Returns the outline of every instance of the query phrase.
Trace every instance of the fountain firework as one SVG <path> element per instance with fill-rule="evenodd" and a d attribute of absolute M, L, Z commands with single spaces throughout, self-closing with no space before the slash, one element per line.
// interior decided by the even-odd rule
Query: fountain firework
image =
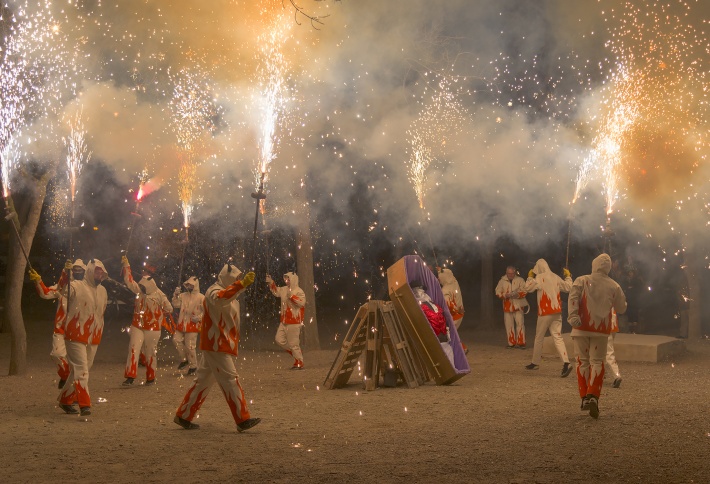
<path fill-rule="evenodd" d="M 183 216 L 183 224 L 187 231 L 189 227 L 194 208 L 194 191 L 197 186 L 197 169 L 203 157 L 206 146 L 205 136 L 209 136 L 215 129 L 214 119 L 219 113 L 219 109 L 215 104 L 212 94 L 213 89 L 205 72 L 199 65 L 188 68 L 184 68 L 175 75 L 170 76 L 174 85 L 173 94 L 170 103 L 171 115 L 171 126 L 177 138 L 178 156 L 180 164 L 178 176 L 178 190 Z"/>

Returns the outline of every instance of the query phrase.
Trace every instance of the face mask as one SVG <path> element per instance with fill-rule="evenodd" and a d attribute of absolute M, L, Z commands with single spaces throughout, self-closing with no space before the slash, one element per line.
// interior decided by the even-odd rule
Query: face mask
<path fill-rule="evenodd" d="M 79 281 L 83 280 L 85 275 L 85 271 L 81 270 L 82 271 L 72 271 L 72 276 L 74 280 Z"/>

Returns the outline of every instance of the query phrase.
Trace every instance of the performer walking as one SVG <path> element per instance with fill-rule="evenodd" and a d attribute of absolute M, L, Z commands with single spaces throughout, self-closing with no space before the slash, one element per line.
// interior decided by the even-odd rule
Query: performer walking
<path fill-rule="evenodd" d="M 202 350 L 194 382 L 185 395 L 176 412 L 174 422 L 186 429 L 198 429 L 199 425 L 192 423 L 214 383 L 218 383 L 226 399 L 239 433 L 258 425 L 261 419 L 250 416 L 243 390 L 239 382 L 235 360 L 238 354 L 238 346 L 240 334 L 240 306 L 237 299 L 254 280 L 254 272 L 247 273 L 241 281 L 236 280 L 242 272 L 233 264 L 225 264 L 220 273 L 217 282 L 208 288 L 205 294 L 204 305 L 205 312 L 203 317 L 200 335 L 200 349 Z"/>
<path fill-rule="evenodd" d="M 300 370 L 304 369 L 303 355 L 300 346 L 300 333 L 304 318 L 306 300 L 304 291 L 298 285 L 298 277 L 294 272 L 289 272 L 284 275 L 285 286 L 277 286 L 270 275 L 266 275 L 266 280 L 273 295 L 280 298 L 281 302 L 280 311 L 280 323 L 274 341 L 295 359 L 291 370 Z"/>
<path fill-rule="evenodd" d="M 548 330 L 554 341 L 555 346 L 564 364 L 561 373 L 561 377 L 566 377 L 572 372 L 564 341 L 561 336 L 562 324 L 560 291 L 569 292 L 572 285 L 571 275 L 568 269 L 563 269 L 564 280 L 551 271 L 547 262 L 543 259 L 539 259 L 533 269 L 529 271 L 527 280 L 524 289 L 526 293 L 537 291 L 538 315 L 532 362 L 524 368 L 531 370 L 538 369 L 542 358 L 542 349 L 544 337 Z"/>
<path fill-rule="evenodd" d="M 504 321 L 507 337 L 507 348 L 514 348 L 517 346 L 522 349 L 526 348 L 524 317 L 526 310 L 529 306 L 526 298 L 525 281 L 518 275 L 515 266 L 508 266 L 506 269 L 506 274 L 502 276 L 495 289 L 496 295 L 503 301 Z"/>
<path fill-rule="evenodd" d="M 59 282 L 63 286 L 62 295 L 68 297 L 67 320 L 64 336 L 70 373 L 59 395 L 60 406 L 67 414 L 75 414 L 79 413 L 73 405 L 76 400 L 79 404 L 81 416 L 91 415 L 91 401 L 88 384 L 90 372 L 97 349 L 102 337 L 104 324 L 104 315 L 107 303 L 107 291 L 101 284 L 108 276 L 103 264 L 99 259 L 92 259 L 86 266 L 85 277 L 81 280 Z M 64 273 L 63 278 L 68 277 Z"/>
<path fill-rule="evenodd" d="M 599 400 L 605 371 L 604 364 L 609 336 L 613 326 L 613 313 L 622 314 L 627 310 L 626 298 L 619 284 L 608 276 L 612 265 L 610 255 L 602 254 L 592 261 L 592 274 L 578 277 L 574 282 L 568 297 L 568 321 L 573 327 L 571 335 L 573 340 L 577 357 L 577 374 L 579 393 L 582 400 L 581 410 L 589 410 L 589 415 L 596 419 L 599 415 Z"/>
<path fill-rule="evenodd" d="M 124 254 L 122 258 L 122 273 L 125 284 L 136 296 L 129 342 L 128 355 L 124 375 L 126 379 L 123 383 L 124 387 L 132 385 L 137 375 L 138 358 L 141 353 L 145 354 L 146 362 L 146 385 L 154 384 L 157 367 L 157 346 L 161 331 L 161 324 L 164 318 L 164 312 L 172 312 L 172 307 L 165 294 L 158 290 L 155 280 L 150 276 L 143 276 L 137 284 L 134 280 L 128 259 Z"/>
<path fill-rule="evenodd" d="M 203 303 L 205 298 L 199 289 L 199 280 L 194 276 L 187 279 L 183 285 L 187 292 L 181 292 L 179 286 L 175 290 L 172 300 L 173 308 L 180 308 L 177 325 L 172 338 L 181 360 L 178 370 L 188 367 L 187 375 L 193 375 L 197 369 L 196 347 L 198 334 L 201 328 L 202 319 L 204 312 Z"/>
<path fill-rule="evenodd" d="M 33 269 L 29 269 L 29 278 L 34 284 L 39 296 L 43 299 L 52 300 L 57 300 L 57 308 L 54 319 L 54 330 L 52 340 L 52 350 L 50 355 L 55 361 L 57 365 L 57 372 L 59 377 L 58 388 L 62 389 L 70 373 L 70 368 L 66 358 L 67 355 L 64 337 L 65 330 L 67 303 L 66 299 L 61 293 L 62 287 L 60 283 L 47 287 L 42 280 L 41 276 Z M 83 280 L 86 267 L 81 259 L 77 259 L 73 264 L 68 260 L 65 269 L 70 269 L 72 280 Z"/>

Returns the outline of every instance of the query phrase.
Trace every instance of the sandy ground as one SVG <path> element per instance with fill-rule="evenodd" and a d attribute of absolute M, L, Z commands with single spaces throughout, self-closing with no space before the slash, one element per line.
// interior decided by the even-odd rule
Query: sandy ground
<path fill-rule="evenodd" d="M 238 434 L 219 388 L 214 387 L 199 415 L 200 430 L 185 431 L 171 421 L 190 381 L 177 372 L 175 352 L 170 341 L 163 341 L 159 355 L 162 364 L 156 386 L 121 388 L 128 336 L 115 328 L 107 330 L 90 377 L 93 414 L 86 419 L 64 414 L 56 405 L 57 377 L 49 357 L 51 333 L 48 325 L 29 324 L 29 371 L 27 377 L 0 377 L 0 408 L 2 412 L 0 465 L 4 482 L 199 482 L 345 482 L 583 482 L 710 482 L 710 341 L 688 341 L 688 354 L 676 360 L 654 364 L 621 362 L 623 385 L 613 390 L 608 379 L 600 401 L 601 417 L 596 421 L 580 410 L 575 377 L 559 378 L 560 360 L 547 359 L 536 372 L 524 370 L 533 350 L 505 350 L 502 333 L 461 332 L 470 347 L 471 374 L 448 387 L 427 384 L 416 389 L 382 388 L 366 393 L 355 374 L 345 389 L 326 390 L 321 387 L 338 350 L 305 351 L 306 371 L 288 371 L 291 360 L 279 351 L 242 349 L 239 359 L 240 377 L 253 414 L 264 421 L 249 432 Z M 9 335 L 0 335 L 0 368 L 7 372 Z M 139 382 L 145 381 L 143 368 L 139 369 Z"/>

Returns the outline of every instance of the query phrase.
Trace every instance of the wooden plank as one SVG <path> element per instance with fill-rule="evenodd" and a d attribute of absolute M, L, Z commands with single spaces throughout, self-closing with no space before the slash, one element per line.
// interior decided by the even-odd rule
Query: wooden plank
<path fill-rule="evenodd" d="M 381 323 L 381 317 L 378 308 L 379 301 L 368 301 L 368 313 L 367 318 L 368 322 L 367 333 L 367 347 L 365 355 L 365 365 L 363 377 L 364 379 L 364 389 L 368 391 L 375 390 L 379 384 L 381 333 L 382 324 Z"/>
<path fill-rule="evenodd" d="M 366 344 L 366 335 L 368 319 L 368 304 L 364 304 L 359 309 L 344 339 L 338 354 L 326 377 L 323 386 L 327 389 L 341 388 L 347 384 L 357 364 Z"/>
<path fill-rule="evenodd" d="M 391 345 L 395 363 L 400 371 L 405 382 L 410 388 L 414 388 L 424 383 L 428 378 L 426 371 L 420 360 L 416 355 L 412 346 L 407 340 L 406 333 L 402 327 L 394 307 L 391 302 L 384 302 L 381 306 L 382 315 L 388 338 Z"/>

